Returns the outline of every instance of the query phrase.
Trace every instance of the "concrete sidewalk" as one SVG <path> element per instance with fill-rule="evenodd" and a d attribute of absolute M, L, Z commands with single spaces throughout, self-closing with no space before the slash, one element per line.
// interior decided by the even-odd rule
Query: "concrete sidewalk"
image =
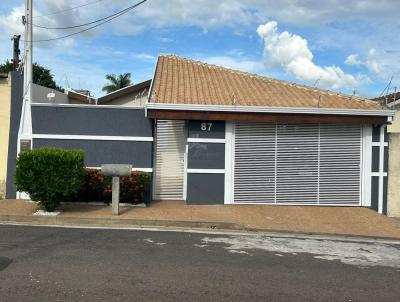
<path fill-rule="evenodd" d="M 55 217 L 31 216 L 37 209 L 35 204 L 20 200 L 5 200 L 0 202 L 0 223 L 47 224 L 89 226 L 99 226 L 103 227 L 112 226 L 153 226 L 226 229 L 233 230 L 295 233 L 369 237 L 376 238 L 383 238 L 400 239 L 400 220 L 386 217 L 366 208 L 352 207 L 283 206 L 255 205 L 205 205 L 201 206 L 187 205 L 181 201 L 172 201 L 154 202 L 147 208 L 134 208 L 130 207 L 122 208 L 120 216 L 111 216 L 111 210 L 110 206 L 76 205 L 63 205 L 61 215 Z"/>

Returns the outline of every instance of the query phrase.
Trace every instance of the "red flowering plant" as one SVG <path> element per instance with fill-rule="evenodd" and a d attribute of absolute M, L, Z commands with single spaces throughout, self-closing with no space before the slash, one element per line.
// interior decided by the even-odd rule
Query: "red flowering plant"
<path fill-rule="evenodd" d="M 85 169 L 85 177 L 80 190 L 75 198 L 75 200 L 91 202 L 92 201 L 100 201 L 110 203 L 112 194 L 112 182 L 111 177 L 109 177 L 102 175 L 100 170 L 94 169 Z M 137 171 L 133 171 L 130 177 L 120 177 L 120 201 L 126 203 L 131 203 L 135 204 L 145 202 L 145 197 L 149 190 L 151 178 L 149 173 Z"/>
<path fill-rule="evenodd" d="M 84 201 L 88 202 L 95 201 L 105 201 L 104 192 L 107 187 L 111 184 L 110 178 L 106 177 L 101 174 L 100 170 L 94 169 L 85 169 L 84 178 L 83 183 L 82 181 L 81 187 L 75 199 L 79 201 Z"/>
<path fill-rule="evenodd" d="M 149 173 L 142 172 L 138 171 L 133 171 L 130 177 L 120 177 L 120 201 L 124 203 L 131 203 L 135 204 L 145 202 L 145 195 L 148 191 L 150 182 L 150 177 Z M 110 184 L 105 187 L 104 192 L 105 201 L 111 202 L 111 198 L 112 192 L 111 179 Z"/>

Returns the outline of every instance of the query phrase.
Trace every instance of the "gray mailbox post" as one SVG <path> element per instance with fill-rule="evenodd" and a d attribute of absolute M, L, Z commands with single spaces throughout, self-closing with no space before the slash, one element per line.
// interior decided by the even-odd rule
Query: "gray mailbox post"
<path fill-rule="evenodd" d="M 119 206 L 120 184 L 120 180 L 119 178 L 123 176 L 130 176 L 132 171 L 132 165 L 120 164 L 105 164 L 101 165 L 101 171 L 103 175 L 108 176 L 112 176 L 112 214 L 115 215 L 119 215 Z"/>

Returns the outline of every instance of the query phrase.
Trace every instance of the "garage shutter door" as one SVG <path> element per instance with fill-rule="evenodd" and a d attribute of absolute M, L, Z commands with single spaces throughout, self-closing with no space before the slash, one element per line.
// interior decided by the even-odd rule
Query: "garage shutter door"
<path fill-rule="evenodd" d="M 347 125 L 289 124 L 243 123 L 237 123 L 235 127 L 234 178 L 234 202 L 239 203 L 310 204 L 323 204 L 360 205 L 361 164 L 361 126 Z"/>
<path fill-rule="evenodd" d="M 185 121 L 173 120 L 157 120 L 156 129 L 155 151 L 154 194 L 153 198 L 157 200 L 184 200 L 184 167 L 186 143 L 186 138 Z"/>

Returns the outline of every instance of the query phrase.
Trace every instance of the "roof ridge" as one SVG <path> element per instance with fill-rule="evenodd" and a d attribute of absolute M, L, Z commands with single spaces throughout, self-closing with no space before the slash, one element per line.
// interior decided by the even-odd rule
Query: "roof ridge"
<path fill-rule="evenodd" d="M 309 90 L 326 94 L 340 96 L 349 98 L 349 99 L 361 101 L 369 103 L 373 103 L 373 101 L 369 99 L 354 95 L 345 94 L 345 93 L 334 92 L 330 90 L 326 89 L 312 87 L 305 85 L 278 79 L 274 79 L 269 77 L 260 75 L 253 73 L 237 70 L 217 65 L 203 62 L 198 60 L 183 57 L 173 54 L 160 54 L 159 57 L 164 57 L 181 60 L 201 65 L 205 67 L 218 69 L 221 70 L 237 74 L 240 74 L 260 79 L 260 80 L 274 82 L 280 84 L 297 87 L 303 89 Z"/>

